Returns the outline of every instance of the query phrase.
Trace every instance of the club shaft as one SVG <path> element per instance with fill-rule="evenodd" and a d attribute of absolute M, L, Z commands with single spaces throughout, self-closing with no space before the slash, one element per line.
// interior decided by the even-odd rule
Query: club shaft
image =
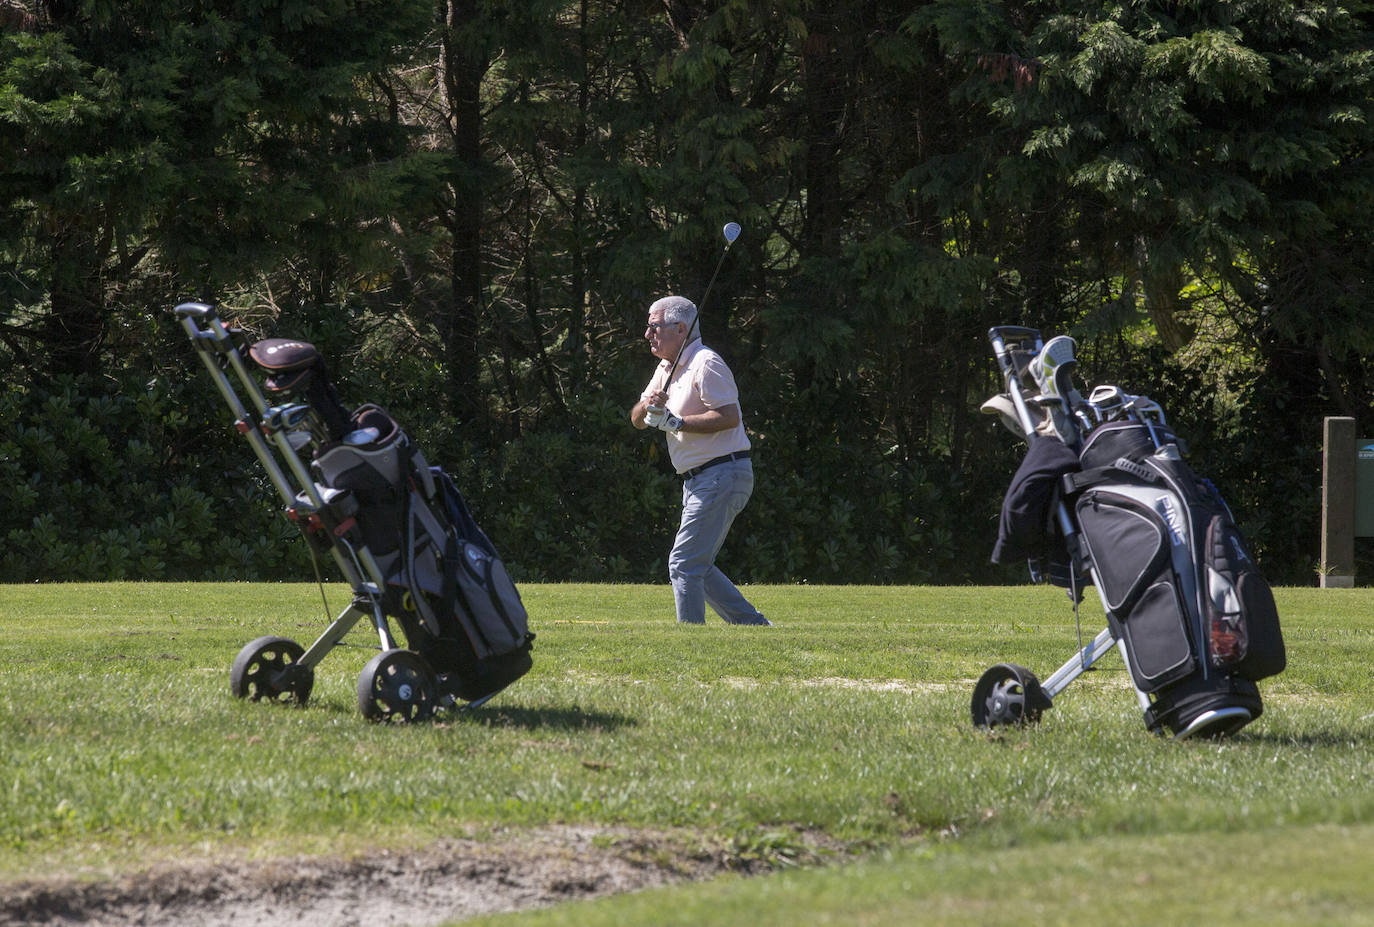
<path fill-rule="evenodd" d="M 670 383 L 685 347 L 690 343 L 699 318 L 709 296 L 713 285 L 723 264 L 725 257 L 729 250 L 730 246 L 733 242 L 727 242 L 718 260 L 701 300 L 697 305 L 697 310 L 682 343 L 679 347 L 678 351 L 665 382 L 665 386 Z"/>

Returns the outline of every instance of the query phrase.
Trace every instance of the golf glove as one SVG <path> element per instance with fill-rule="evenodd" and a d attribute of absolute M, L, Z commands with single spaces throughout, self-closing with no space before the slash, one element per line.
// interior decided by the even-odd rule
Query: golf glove
<path fill-rule="evenodd" d="M 668 411 L 664 407 L 648 406 L 646 412 L 645 421 L 648 426 L 670 433 L 675 433 L 680 430 L 683 424 L 682 418 Z"/>

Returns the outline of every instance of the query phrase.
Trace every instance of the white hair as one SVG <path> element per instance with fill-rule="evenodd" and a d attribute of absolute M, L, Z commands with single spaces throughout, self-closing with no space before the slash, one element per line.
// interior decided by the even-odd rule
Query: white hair
<path fill-rule="evenodd" d="M 649 313 L 661 312 L 664 321 L 668 322 L 685 324 L 690 328 L 697 315 L 697 308 L 692 301 L 684 297 L 673 295 L 669 295 L 656 300 L 649 308 Z"/>

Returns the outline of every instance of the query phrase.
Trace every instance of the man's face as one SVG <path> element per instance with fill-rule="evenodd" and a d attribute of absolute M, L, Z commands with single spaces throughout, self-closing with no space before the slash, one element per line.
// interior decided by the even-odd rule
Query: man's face
<path fill-rule="evenodd" d="M 686 327 L 683 323 L 665 322 L 661 311 L 649 313 L 645 336 L 653 355 L 661 359 L 675 360 L 686 334 Z"/>

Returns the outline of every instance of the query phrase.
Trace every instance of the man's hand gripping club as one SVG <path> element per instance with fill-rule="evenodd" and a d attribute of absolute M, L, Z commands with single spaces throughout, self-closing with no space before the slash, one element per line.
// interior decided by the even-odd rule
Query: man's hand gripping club
<path fill-rule="evenodd" d="M 661 406 L 651 405 L 646 408 L 645 422 L 649 427 L 658 429 L 668 433 L 676 433 L 683 427 L 683 419 L 667 410 Z"/>
<path fill-rule="evenodd" d="M 683 419 L 667 410 L 666 406 L 668 395 L 665 390 L 659 389 L 648 397 L 645 412 L 644 422 L 647 427 L 659 429 L 667 433 L 677 433 L 683 426 Z"/>

